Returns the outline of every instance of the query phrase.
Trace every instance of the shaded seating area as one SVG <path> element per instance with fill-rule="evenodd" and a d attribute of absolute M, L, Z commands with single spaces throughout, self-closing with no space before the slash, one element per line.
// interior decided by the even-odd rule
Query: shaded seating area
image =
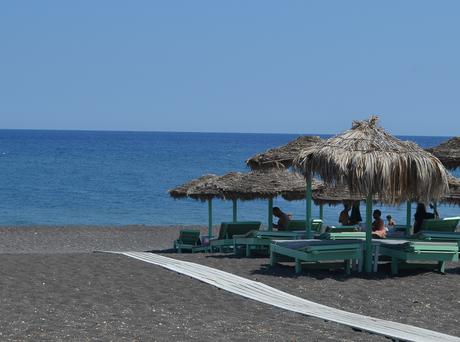
<path fill-rule="evenodd" d="M 420 230 L 437 231 L 455 232 L 460 220 L 460 217 L 449 217 L 451 218 L 433 219 L 424 219 L 422 225 Z"/>
<path fill-rule="evenodd" d="M 334 268 L 339 261 L 348 275 L 351 271 L 354 260 L 360 264 L 362 257 L 362 241 L 345 240 L 337 241 L 332 240 L 326 241 L 311 239 L 307 240 L 287 241 L 274 240 L 270 246 L 270 265 L 273 266 L 282 261 L 294 261 L 295 265 L 295 272 L 299 274 L 302 270 L 302 263 L 307 263 L 313 265 L 328 268 L 332 267 L 330 262 L 335 261 Z"/>
<path fill-rule="evenodd" d="M 258 221 L 241 221 L 239 222 L 222 222 L 220 227 L 219 232 L 217 239 L 210 240 L 209 248 L 211 252 L 217 251 L 222 252 L 230 250 L 233 250 L 234 244 L 234 235 L 244 235 L 249 233 L 252 231 L 258 231 L 262 223 Z"/>
<path fill-rule="evenodd" d="M 400 268 L 415 268 L 426 267 L 433 268 L 444 274 L 446 260 L 447 261 L 458 261 L 458 254 L 459 248 L 457 243 L 451 242 L 434 242 L 411 240 L 379 240 L 379 247 L 378 254 L 381 256 L 386 256 L 391 258 L 391 270 L 392 274 L 397 275 Z"/>

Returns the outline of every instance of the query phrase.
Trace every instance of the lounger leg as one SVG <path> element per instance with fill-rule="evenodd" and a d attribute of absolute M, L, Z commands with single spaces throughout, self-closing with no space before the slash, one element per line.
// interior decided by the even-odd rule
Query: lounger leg
<path fill-rule="evenodd" d="M 397 275 L 398 273 L 398 259 L 394 257 L 392 257 L 391 260 L 391 271 L 393 275 Z"/>
<path fill-rule="evenodd" d="M 299 274 L 300 272 L 301 274 L 302 268 L 301 262 L 300 260 L 296 258 L 295 261 L 295 273 Z"/>
<path fill-rule="evenodd" d="M 445 266 L 446 262 L 444 261 L 439 261 L 438 264 L 439 268 L 439 272 L 443 274 L 445 273 Z"/>
<path fill-rule="evenodd" d="M 374 249 L 373 268 L 373 272 L 377 272 L 378 271 L 379 253 L 380 246 L 378 244 Z"/>
<path fill-rule="evenodd" d="M 276 254 L 272 251 L 270 253 L 270 266 L 275 266 L 275 265 L 277 262 L 277 258 Z"/>
<path fill-rule="evenodd" d="M 345 270 L 347 275 L 349 275 L 351 272 L 351 260 L 349 259 L 347 260 L 345 260 Z"/>

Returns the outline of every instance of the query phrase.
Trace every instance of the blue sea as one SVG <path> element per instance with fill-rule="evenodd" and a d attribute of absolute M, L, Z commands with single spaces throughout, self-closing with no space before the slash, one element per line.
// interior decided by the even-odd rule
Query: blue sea
<path fill-rule="evenodd" d="M 289 134 L 188 133 L 158 132 L 49 131 L 43 130 L 0 130 L 0 225 L 115 225 L 138 224 L 154 225 L 207 224 L 207 204 L 189 199 L 175 201 L 168 195 L 167 190 L 206 173 L 223 174 L 232 171 L 248 171 L 244 160 L 256 153 L 288 142 L 299 135 Z M 242 220 L 258 220 L 267 223 L 267 201 L 238 202 L 238 218 Z M 231 201 L 214 200 L 214 220 L 215 224 L 232 218 Z M 295 218 L 304 218 L 305 201 L 287 202 L 280 198 L 275 200 L 274 204 L 293 214 Z M 449 137 L 405 137 L 399 138 L 414 141 L 423 147 L 435 146 Z M 405 222 L 405 207 L 383 207 L 384 215 L 392 214 L 400 224 Z M 325 218 L 328 223 L 336 223 L 340 207 L 325 207 Z M 440 206 L 441 216 L 459 215 L 460 208 L 453 206 Z M 313 212 L 316 216 L 319 210 L 314 206 Z"/>

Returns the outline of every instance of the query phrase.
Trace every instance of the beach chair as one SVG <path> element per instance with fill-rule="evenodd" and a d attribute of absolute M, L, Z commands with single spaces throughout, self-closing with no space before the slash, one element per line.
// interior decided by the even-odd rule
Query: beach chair
<path fill-rule="evenodd" d="M 193 252 L 197 251 L 201 251 L 200 230 L 181 230 L 178 239 L 174 241 L 174 248 L 178 253 L 182 253 L 183 250 Z"/>
<path fill-rule="evenodd" d="M 326 232 L 340 233 L 341 232 L 357 232 L 361 229 L 358 227 L 353 225 L 351 226 L 329 226 L 326 228 Z"/>
<path fill-rule="evenodd" d="M 222 252 L 233 249 L 234 245 L 233 235 L 244 235 L 252 231 L 256 231 L 260 229 L 261 222 L 257 221 L 242 221 L 240 222 L 222 222 L 220 228 L 218 238 L 210 241 L 210 249 L 212 252 L 217 250 L 220 252 Z"/>
<path fill-rule="evenodd" d="M 306 220 L 290 220 L 285 230 L 288 231 L 306 230 Z M 319 219 L 313 219 L 312 221 L 311 228 L 312 232 L 320 232 L 322 227 L 323 221 Z"/>
<path fill-rule="evenodd" d="M 388 242 L 383 239 L 380 241 L 379 255 L 387 256 L 391 258 L 391 268 L 392 274 L 396 275 L 401 267 L 408 268 L 415 268 L 428 267 L 436 269 L 440 272 L 444 274 L 446 261 L 458 261 L 458 255 L 459 247 L 457 243 L 451 242 L 430 242 L 418 240 L 393 240 Z M 434 264 L 420 263 L 421 262 L 437 262 Z M 408 263 L 408 261 L 414 261 L 418 263 Z"/>
<path fill-rule="evenodd" d="M 341 232 L 329 231 L 331 232 L 326 232 L 320 235 L 319 238 L 325 240 L 337 240 L 356 239 L 365 239 L 366 237 L 366 232 L 350 231 L 345 231 Z"/>
<path fill-rule="evenodd" d="M 445 242 L 456 242 L 460 247 L 460 232 L 455 232 L 433 231 L 428 231 L 424 230 L 426 231 L 421 231 L 418 233 L 414 234 L 409 238 L 413 239 L 429 241 L 433 241 L 438 242 L 436 241 Z"/>
<path fill-rule="evenodd" d="M 237 254 L 241 249 L 245 249 L 245 256 L 250 258 L 252 250 L 257 250 L 264 251 L 268 253 L 270 245 L 273 240 L 294 240 L 304 238 L 306 233 L 305 231 L 252 231 L 245 235 L 234 235 L 234 253 Z"/>
<path fill-rule="evenodd" d="M 421 230 L 436 231 L 442 231 L 453 232 L 455 231 L 460 220 L 460 217 L 449 217 L 451 218 L 435 219 L 424 219 L 421 228 Z"/>
<path fill-rule="evenodd" d="M 362 258 L 362 241 L 350 240 L 320 240 L 311 239 L 307 240 L 285 241 L 274 240 L 270 246 L 270 265 L 274 266 L 277 262 L 285 260 L 293 260 L 295 263 L 295 272 L 300 274 L 303 262 L 329 268 L 333 265 L 329 263 L 321 263 L 324 261 L 341 261 L 340 265 L 345 268 L 347 275 L 351 272 L 352 263 L 355 261 L 359 263 Z"/>

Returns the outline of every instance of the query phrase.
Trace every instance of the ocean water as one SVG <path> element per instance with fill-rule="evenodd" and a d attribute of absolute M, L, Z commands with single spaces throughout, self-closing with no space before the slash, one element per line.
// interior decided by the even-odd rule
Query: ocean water
<path fill-rule="evenodd" d="M 127 132 L 0 130 L 0 225 L 71 225 L 75 224 L 94 225 L 112 225 L 141 224 L 152 225 L 207 224 L 207 204 L 189 199 L 174 200 L 168 195 L 167 190 L 206 173 L 223 174 L 232 171 L 248 171 L 244 160 L 256 153 L 288 142 L 298 136 L 290 134 L 185 133 L 161 132 Z M 238 202 L 238 218 L 242 220 L 258 220 L 267 223 L 267 201 Z M 230 201 L 214 200 L 214 223 L 231 219 L 232 213 Z M 281 199 L 275 199 L 274 204 L 293 214 L 295 218 L 304 218 L 305 201 L 288 202 Z M 449 137 L 400 137 L 415 142 L 424 147 L 437 145 Z M 399 207 L 383 207 L 383 215 L 392 214 L 400 224 L 405 222 L 405 206 Z M 325 206 L 325 218 L 328 223 L 336 223 L 340 207 L 329 207 Z M 455 206 L 440 206 L 441 216 L 459 215 L 460 208 Z M 316 216 L 319 208 L 313 207 L 313 212 Z"/>

